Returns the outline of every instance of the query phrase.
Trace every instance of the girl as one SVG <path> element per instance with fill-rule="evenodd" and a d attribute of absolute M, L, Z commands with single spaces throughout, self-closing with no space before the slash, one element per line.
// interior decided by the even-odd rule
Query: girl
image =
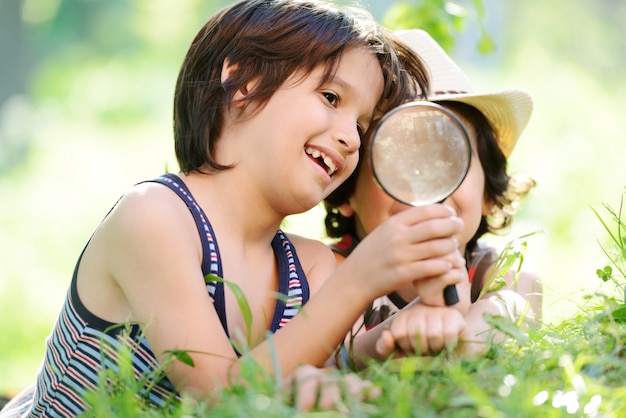
<path fill-rule="evenodd" d="M 409 305 L 419 294 L 414 287 L 406 287 L 377 300 L 365 311 L 364 322 L 356 325 L 358 337 L 354 339 L 352 348 L 358 366 L 367 357 L 384 358 L 393 352 L 427 354 L 437 353 L 461 340 L 465 342 L 461 348 L 468 353 L 481 353 L 488 345 L 484 343 L 493 336 L 488 333 L 490 326 L 483 320 L 483 313 L 518 317 L 523 314 L 541 316 L 541 285 L 536 277 L 523 270 L 515 283 L 513 271 L 506 274 L 507 287 L 497 292 L 485 293 L 479 298 L 498 254 L 478 241 L 485 233 L 503 230 L 510 222 L 518 201 L 534 186 L 533 180 L 519 176 L 509 176 L 506 172 L 507 159 L 530 116 L 532 103 L 528 95 L 518 90 L 486 94 L 476 93 L 467 77 L 425 31 L 411 30 L 398 33 L 425 61 L 430 70 L 432 94 L 428 98 L 451 110 L 462 120 L 470 134 L 473 152 L 470 169 L 462 184 L 444 203 L 454 209 L 464 221 L 464 230 L 455 236 L 467 263 L 468 279 L 458 287 L 462 302 L 452 307 L 431 307 L 418 299 Z M 326 227 L 327 235 L 341 239 L 332 246 L 340 263 L 356 248 L 357 244 L 387 220 L 398 216 L 410 207 L 391 198 L 375 184 L 368 158 L 364 157 L 354 174 L 324 201 L 327 208 Z M 367 138 L 362 154 L 367 155 Z"/>
<path fill-rule="evenodd" d="M 321 366 L 367 306 L 376 298 L 408 284 L 443 306 L 442 289 L 461 280 L 460 264 L 448 261 L 458 255 L 453 237 L 463 226 L 451 210 L 438 204 L 408 212 L 379 230 L 375 243 L 366 244 L 337 270 L 332 252 L 322 243 L 283 233 L 279 228 L 285 216 L 313 208 L 349 176 L 357 164 L 361 136 L 377 117 L 403 101 L 407 91 L 416 96 L 427 90 L 427 76 L 420 59 L 391 35 L 383 32 L 368 15 L 315 0 L 244 0 L 220 11 L 206 23 L 193 41 L 183 63 L 176 86 L 174 105 L 174 140 L 180 174 L 168 174 L 134 186 L 117 202 L 90 238 L 78 260 L 63 310 L 48 342 L 46 356 L 33 391 L 27 391 L 5 408 L 6 416 L 24 413 L 29 416 L 75 416 L 89 409 L 84 396 L 95 388 L 102 368 L 117 369 L 116 351 L 124 345 L 133 348 L 132 366 L 137 377 L 153 371 L 168 358 L 168 350 L 187 350 L 194 365 L 174 359 L 161 379 L 140 394 L 148 402 L 161 407 L 184 393 L 202 400 L 236 380 L 243 361 L 253 361 L 270 374 L 277 370 L 299 389 L 297 378 L 314 373 L 315 383 L 325 379 L 311 366 Z M 320 403 L 329 406 L 342 393 L 334 388 L 320 385 Z M 249 304 L 251 316 L 242 313 L 232 288 L 239 289 Z M 368 385 L 353 378 L 346 381 L 351 391 L 364 396 Z M 382 257 L 377 256 L 379 241 L 391 250 Z M 422 253 L 418 259 L 411 250 L 418 245 Z M 298 397 L 301 408 L 312 406 Z"/>

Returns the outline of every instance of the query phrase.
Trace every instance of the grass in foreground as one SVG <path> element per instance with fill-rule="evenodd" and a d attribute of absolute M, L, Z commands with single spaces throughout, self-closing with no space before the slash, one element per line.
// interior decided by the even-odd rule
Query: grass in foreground
<path fill-rule="evenodd" d="M 492 324 L 508 333 L 511 339 L 494 347 L 483 357 L 471 360 L 448 356 L 410 358 L 373 364 L 361 374 L 383 390 L 381 397 L 366 403 L 347 398 L 336 411 L 299 413 L 290 405 L 290 398 L 275 380 L 265 374 L 256 372 L 253 367 L 245 368 L 248 384 L 233 387 L 220 393 L 218 403 L 209 405 L 185 399 L 170 410 L 150 409 L 130 395 L 139 392 L 134 377 L 117 376 L 117 390 L 95 396 L 92 400 L 98 416 L 207 417 L 309 417 L 551 417 L 626 417 L 626 307 L 624 297 L 626 254 L 626 226 L 622 219 L 622 207 L 617 212 L 605 205 L 609 215 L 608 221 L 596 212 L 611 238 L 611 248 L 604 248 L 610 263 L 597 271 L 602 284 L 594 294 L 587 296 L 586 301 L 574 316 L 559 323 L 523 331 L 514 324 L 501 318 L 491 318 Z"/>

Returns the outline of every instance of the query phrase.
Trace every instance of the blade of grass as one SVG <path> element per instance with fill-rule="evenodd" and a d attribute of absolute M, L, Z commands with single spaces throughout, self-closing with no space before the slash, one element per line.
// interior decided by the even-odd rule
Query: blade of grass
<path fill-rule="evenodd" d="M 235 297 L 242 315 L 246 329 L 246 340 L 249 346 L 251 345 L 252 319 L 252 314 L 250 306 L 241 288 L 235 283 L 224 279 L 214 274 L 209 274 L 205 276 L 205 283 L 216 282 L 220 282 L 225 284 L 233 293 Z"/>

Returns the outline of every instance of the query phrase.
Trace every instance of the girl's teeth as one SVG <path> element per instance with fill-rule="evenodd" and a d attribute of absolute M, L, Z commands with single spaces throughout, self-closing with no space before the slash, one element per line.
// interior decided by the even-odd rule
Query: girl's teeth
<path fill-rule="evenodd" d="M 327 167 L 327 172 L 330 176 L 331 175 L 336 171 L 337 167 L 329 156 L 327 156 L 320 151 L 314 148 L 310 147 L 308 147 L 305 151 L 315 159 L 322 157 L 324 163 Z"/>
<path fill-rule="evenodd" d="M 326 165 L 327 165 L 328 169 L 328 174 L 330 175 L 334 173 L 336 169 L 336 167 L 334 163 L 330 157 L 326 156 L 325 156 L 323 160 Z"/>

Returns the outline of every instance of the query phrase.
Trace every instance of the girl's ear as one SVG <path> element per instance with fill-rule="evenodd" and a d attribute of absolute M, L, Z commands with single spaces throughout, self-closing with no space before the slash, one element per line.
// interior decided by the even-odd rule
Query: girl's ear
<path fill-rule="evenodd" d="M 350 203 L 344 203 L 337 208 L 340 214 L 345 217 L 348 218 L 354 215 L 354 210 Z"/>
<path fill-rule="evenodd" d="M 254 81 L 252 81 L 235 92 L 232 98 L 232 102 L 236 108 L 240 104 L 244 103 L 244 101 L 249 92 L 254 86 Z M 224 61 L 221 73 L 221 80 L 222 86 L 229 77 L 238 69 L 238 65 L 231 65 L 230 61 L 227 57 Z"/>

